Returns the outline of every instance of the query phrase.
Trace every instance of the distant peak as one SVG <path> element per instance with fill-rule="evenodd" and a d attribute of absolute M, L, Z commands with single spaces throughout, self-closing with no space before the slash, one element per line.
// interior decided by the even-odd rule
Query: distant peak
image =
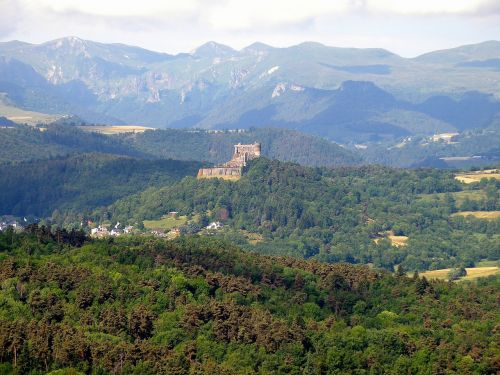
<path fill-rule="evenodd" d="M 242 49 L 242 51 L 251 52 L 262 52 L 272 50 L 276 48 L 261 42 L 256 42 Z"/>
<path fill-rule="evenodd" d="M 236 51 L 232 48 L 228 46 L 214 42 L 215 41 L 210 41 L 200 46 L 190 53 L 194 56 L 205 58 L 220 57 L 230 55 L 235 53 Z"/>
<path fill-rule="evenodd" d="M 81 49 L 88 45 L 87 41 L 82 39 L 75 36 L 66 36 L 68 37 L 64 37 L 53 40 L 42 44 L 42 45 L 49 46 L 53 48 L 62 48 L 64 47 L 77 48 Z"/>

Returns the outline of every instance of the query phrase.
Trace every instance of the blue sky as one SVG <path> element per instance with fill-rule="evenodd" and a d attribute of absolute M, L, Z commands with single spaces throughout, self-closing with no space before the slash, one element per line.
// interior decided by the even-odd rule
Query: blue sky
<path fill-rule="evenodd" d="M 238 48 L 260 41 L 278 47 L 283 47 L 306 41 L 315 41 L 334 46 L 347 47 L 379 47 L 388 49 L 403 56 L 412 57 L 429 51 L 489 40 L 500 40 L 500 0 L 265 0 L 140 0 L 0 0 L 0 42 L 16 39 L 36 43 L 71 35 L 102 42 L 119 42 L 171 53 L 186 52 L 205 42 L 212 40 Z"/>

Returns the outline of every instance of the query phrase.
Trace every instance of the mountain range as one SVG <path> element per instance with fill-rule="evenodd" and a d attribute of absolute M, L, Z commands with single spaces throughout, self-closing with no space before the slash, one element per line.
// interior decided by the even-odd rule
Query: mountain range
<path fill-rule="evenodd" d="M 213 42 L 206 43 L 190 53 L 171 55 L 120 44 L 102 44 L 71 36 L 37 45 L 16 41 L 0 43 L 0 115 L 7 117 L 9 107 L 55 115 L 76 115 L 88 122 L 115 124 L 139 124 L 155 127 L 221 129 L 271 126 L 295 129 L 346 144 L 395 139 L 408 136 L 460 131 L 488 126 L 500 109 L 498 95 L 500 88 L 500 42 L 493 41 L 425 54 L 414 58 L 404 58 L 383 49 L 336 48 L 309 42 L 286 48 L 275 48 L 258 42 L 239 50 Z"/>

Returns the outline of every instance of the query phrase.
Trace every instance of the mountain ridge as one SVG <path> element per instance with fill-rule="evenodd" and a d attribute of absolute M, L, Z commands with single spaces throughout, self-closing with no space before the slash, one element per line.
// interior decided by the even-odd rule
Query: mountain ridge
<path fill-rule="evenodd" d="M 53 114 L 76 115 L 88 121 L 117 124 L 132 123 L 155 127 L 200 127 L 210 129 L 279 126 L 300 130 L 345 143 L 357 142 L 356 135 L 362 134 L 361 140 L 390 136 L 394 138 L 414 134 L 431 135 L 428 130 L 446 131 L 453 127 L 462 129 L 482 126 L 498 112 L 496 104 L 500 90 L 496 60 L 500 61 L 500 48 L 488 48 L 500 43 L 493 41 L 441 51 L 409 59 L 380 48 L 353 48 L 331 47 L 315 42 L 305 42 L 291 47 L 277 48 L 257 42 L 239 50 L 214 42 L 205 43 L 192 52 L 173 55 L 115 43 L 107 44 L 84 40 L 76 37 L 67 37 L 37 45 L 11 41 L 0 44 L 0 92 L 14 105 L 24 109 Z M 471 92 L 477 92 L 477 103 L 462 113 L 464 120 L 460 125 L 450 112 L 451 104 L 436 112 L 427 110 L 426 103 L 440 97 L 459 102 Z M 343 104 L 331 105 L 340 92 L 353 81 L 366 88 L 343 98 Z M 408 117 L 397 117 L 402 111 L 414 112 L 414 118 L 428 118 L 419 128 L 416 119 L 409 133 L 400 129 L 403 123 L 408 123 Z M 27 70 L 29 66 L 32 71 L 24 80 L 8 72 L 6 68 Z M 396 104 L 387 106 L 387 96 L 392 96 Z M 484 116 L 480 108 L 490 108 Z M 436 128 L 437 121 L 443 122 L 442 128 Z M 315 116 L 324 113 L 320 119 Z"/>

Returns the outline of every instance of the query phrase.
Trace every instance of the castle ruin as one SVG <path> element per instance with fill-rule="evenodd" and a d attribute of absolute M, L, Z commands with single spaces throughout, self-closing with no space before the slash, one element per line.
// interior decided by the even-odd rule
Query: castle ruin
<path fill-rule="evenodd" d="M 248 161 L 260 157 L 261 153 L 261 145 L 258 143 L 243 145 L 240 143 L 234 146 L 234 152 L 231 160 L 227 162 L 212 168 L 201 168 L 198 172 L 197 178 L 215 178 L 232 179 L 236 180 L 241 177 L 243 168 L 246 166 Z"/>

